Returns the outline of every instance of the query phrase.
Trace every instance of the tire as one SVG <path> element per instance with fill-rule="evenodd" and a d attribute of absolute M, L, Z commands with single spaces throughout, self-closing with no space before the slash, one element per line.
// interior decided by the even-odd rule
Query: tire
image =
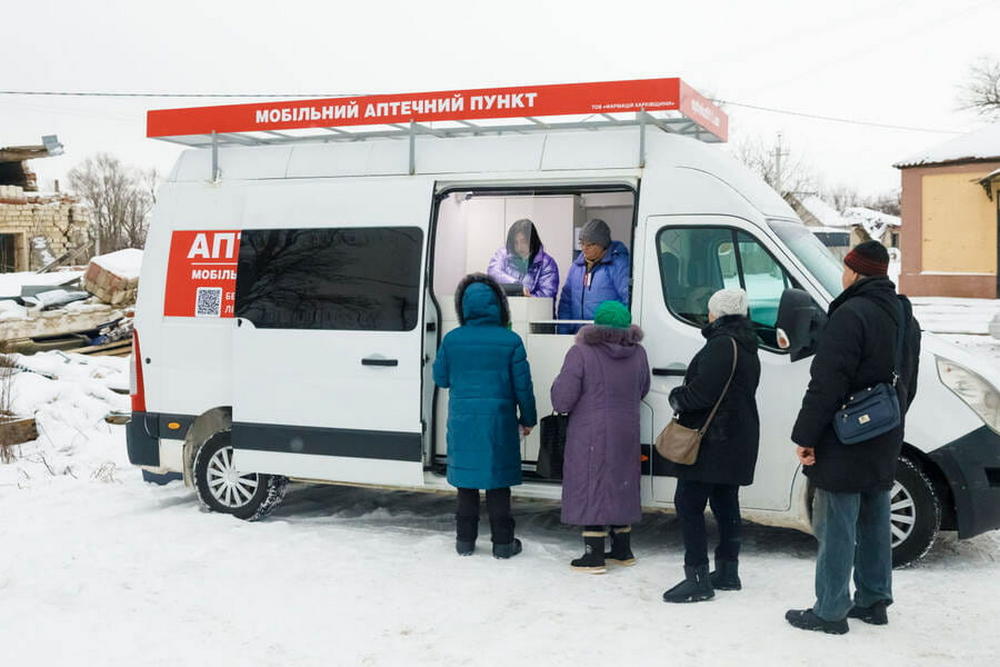
<path fill-rule="evenodd" d="M 214 512 L 225 513 L 249 521 L 256 521 L 268 515 L 283 499 L 287 485 L 287 478 L 281 476 L 252 473 L 241 474 L 232 468 L 233 452 L 229 430 L 215 434 L 199 448 L 194 461 L 195 486 L 199 500 L 203 506 Z"/>
<path fill-rule="evenodd" d="M 941 520 L 941 504 L 933 484 L 916 463 L 902 455 L 898 461 L 895 481 L 891 494 L 892 557 L 894 567 L 905 567 L 917 561 L 929 551 L 937 536 Z"/>

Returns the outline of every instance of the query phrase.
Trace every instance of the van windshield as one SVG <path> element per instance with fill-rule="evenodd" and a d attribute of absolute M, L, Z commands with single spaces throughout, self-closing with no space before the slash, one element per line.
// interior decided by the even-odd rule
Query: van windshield
<path fill-rule="evenodd" d="M 842 276 L 843 268 L 841 264 L 824 244 L 803 224 L 777 220 L 768 220 L 769 224 L 772 229 L 792 252 L 819 281 L 832 297 L 839 295 L 842 290 Z"/>

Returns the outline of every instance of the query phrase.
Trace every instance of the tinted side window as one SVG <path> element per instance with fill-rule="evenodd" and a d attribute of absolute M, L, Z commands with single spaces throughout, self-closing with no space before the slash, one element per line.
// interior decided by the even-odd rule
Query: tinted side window
<path fill-rule="evenodd" d="M 754 237 L 740 231 L 737 236 L 745 290 L 748 296 L 751 320 L 760 325 L 773 328 L 776 322 L 779 303 L 784 290 L 792 286 L 792 282 L 780 265 Z"/>
<path fill-rule="evenodd" d="M 708 300 L 714 292 L 725 287 L 739 286 L 732 231 L 724 228 L 668 228 L 661 231 L 658 236 L 659 261 L 665 300 L 672 312 L 681 318 L 697 325 L 707 324 Z"/>
<path fill-rule="evenodd" d="M 411 227 L 376 227 L 372 228 L 351 228 L 248 230 L 242 231 L 237 278 L 235 315 L 249 320 L 259 328 L 395 331 L 409 331 L 417 325 L 421 276 L 422 230 Z"/>
<path fill-rule="evenodd" d="M 775 326 L 781 295 L 786 288 L 797 286 L 771 254 L 751 234 L 727 228 L 698 227 L 694 228 L 666 228 L 658 234 L 659 259 L 665 300 L 669 308 L 676 316 L 697 326 L 708 324 L 708 300 L 715 291 L 725 288 L 743 288 L 748 294 L 749 316 L 762 343 L 777 350 Z"/>

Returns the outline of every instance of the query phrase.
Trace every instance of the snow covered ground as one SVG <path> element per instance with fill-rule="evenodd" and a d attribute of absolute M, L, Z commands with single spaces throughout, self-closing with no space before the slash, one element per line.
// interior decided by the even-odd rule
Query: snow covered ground
<path fill-rule="evenodd" d="M 461 559 L 453 551 L 453 497 L 341 487 L 293 486 L 284 503 L 265 521 L 252 524 L 200 510 L 193 492 L 178 482 L 162 487 L 145 484 L 126 459 L 123 427 L 105 424 L 104 413 L 127 407 L 127 397 L 113 391 L 127 385 L 127 360 L 45 353 L 21 361 L 57 379 L 24 373 L 16 377 L 18 407 L 37 412 L 41 435 L 14 464 L 0 466 L 0 665 L 410 665 L 414 664 L 675 665 L 996 665 L 1000 660 L 1000 531 L 963 542 L 945 534 L 921 563 L 896 573 L 890 626 L 881 629 L 854 622 L 847 637 L 832 637 L 794 630 L 782 620 L 786 608 L 811 605 L 814 539 L 794 531 L 747 525 L 742 563 L 744 591 L 718 594 L 714 602 L 677 606 L 664 604 L 659 596 L 682 575 L 682 541 L 675 517 L 649 514 L 633 534 L 639 564 L 597 576 L 574 573 L 567 566 L 581 547 L 577 531 L 560 524 L 556 504 L 516 500 L 515 512 L 525 552 L 509 562 L 492 560 L 485 535 L 475 556 Z M 953 339 L 1000 359 L 1000 341 L 961 333 Z M 939 317 L 932 307 L 917 316 Z"/>

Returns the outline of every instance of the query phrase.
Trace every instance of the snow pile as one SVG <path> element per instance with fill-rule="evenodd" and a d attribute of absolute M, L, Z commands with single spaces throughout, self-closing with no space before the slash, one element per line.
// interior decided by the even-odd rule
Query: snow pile
<path fill-rule="evenodd" d="M 81 277 L 84 272 L 76 270 L 42 273 L 28 272 L 8 273 L 0 274 L 0 298 L 20 297 L 22 286 L 27 285 L 48 286 L 57 287 L 71 283 Z"/>
<path fill-rule="evenodd" d="M 984 336 L 989 334 L 989 325 L 992 319 L 1000 314 L 1000 299 L 984 299 L 937 297 L 910 297 L 914 307 L 914 314 L 920 323 L 923 330 L 938 333 L 960 334 Z"/>
<path fill-rule="evenodd" d="M 111 253 L 95 257 L 91 261 L 108 271 L 126 280 L 137 280 L 140 275 L 140 271 L 143 254 L 143 250 L 128 248 Z"/>
<path fill-rule="evenodd" d="M 19 459 L 13 464 L 0 466 L 0 489 L 7 486 L 26 487 L 59 475 L 111 478 L 114 470 L 128 466 L 123 427 L 106 424 L 103 419 L 109 412 L 129 410 L 129 397 L 113 390 L 128 391 L 128 358 L 94 357 L 55 351 L 26 356 L 13 354 L 16 364 L 25 369 L 12 378 L 12 411 L 19 415 L 36 417 L 39 440 L 21 445 Z"/>
<path fill-rule="evenodd" d="M 825 227 L 842 229 L 850 226 L 854 223 L 840 214 L 835 207 L 820 197 L 815 195 L 811 195 L 802 198 L 800 202 L 803 207 L 818 220 L 821 226 Z"/>
<path fill-rule="evenodd" d="M 896 168 L 901 168 L 965 160 L 1000 159 L 1000 123 L 995 123 L 973 132 L 955 138 L 911 156 L 895 164 Z"/>

